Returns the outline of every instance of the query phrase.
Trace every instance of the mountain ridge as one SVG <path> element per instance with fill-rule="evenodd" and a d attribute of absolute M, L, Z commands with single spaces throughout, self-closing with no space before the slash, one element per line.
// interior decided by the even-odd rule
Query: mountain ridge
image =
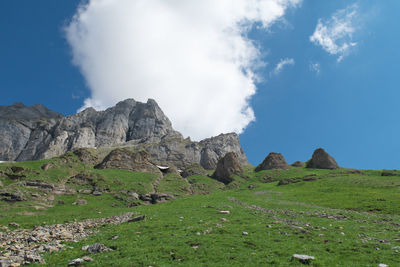
<path fill-rule="evenodd" d="M 103 111 L 97 111 L 92 108 L 88 108 L 74 115 L 66 116 L 50 110 L 42 105 L 25 106 L 21 103 L 16 103 L 10 106 L 0 106 L 0 133 L 3 137 L 0 141 L 0 160 L 14 160 L 18 161 L 33 160 L 55 157 L 78 148 L 106 148 L 127 146 L 137 150 L 142 149 L 147 150 L 156 161 L 161 164 L 172 164 L 178 167 L 183 167 L 195 163 L 200 163 L 205 169 L 214 169 L 219 158 L 223 157 L 228 152 L 236 152 L 242 164 L 248 164 L 247 158 L 241 146 L 237 134 L 233 133 L 221 134 L 215 137 L 207 138 L 199 142 L 195 142 L 183 137 L 179 132 L 173 129 L 171 122 L 158 105 L 155 100 L 150 99 L 145 103 L 139 102 L 132 99 L 127 99 Z"/>

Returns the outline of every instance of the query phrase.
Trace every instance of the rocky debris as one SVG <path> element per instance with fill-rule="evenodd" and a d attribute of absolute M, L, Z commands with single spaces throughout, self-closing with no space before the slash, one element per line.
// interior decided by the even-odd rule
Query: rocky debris
<path fill-rule="evenodd" d="M 300 161 L 296 161 L 290 166 L 297 167 L 305 167 L 305 163 Z"/>
<path fill-rule="evenodd" d="M 200 164 L 196 163 L 188 166 L 184 168 L 181 174 L 181 176 L 185 178 L 190 176 L 197 175 L 207 176 L 207 172 Z"/>
<path fill-rule="evenodd" d="M 70 262 L 69 262 L 68 266 L 78 266 L 85 262 L 92 262 L 93 260 L 92 258 L 88 256 L 85 256 L 81 258 L 77 258 L 73 260 Z"/>
<path fill-rule="evenodd" d="M 82 247 L 82 250 L 86 251 L 92 254 L 101 253 L 106 252 L 113 251 L 113 249 L 107 247 L 103 244 L 99 243 L 95 243 L 91 245 L 89 245 Z"/>
<path fill-rule="evenodd" d="M 282 154 L 273 152 L 272 152 L 268 154 L 268 155 L 261 164 L 260 164 L 256 167 L 255 171 L 267 170 L 276 169 L 286 170 L 290 168 L 290 165 L 288 165 Z"/>
<path fill-rule="evenodd" d="M 19 224 L 14 222 L 11 222 L 10 221 L 9 226 L 18 228 L 19 226 Z"/>
<path fill-rule="evenodd" d="M 218 161 L 217 167 L 215 171 L 212 176 L 215 179 L 225 184 L 228 184 L 233 181 L 232 175 L 236 174 L 237 175 L 241 175 L 242 171 L 243 171 L 237 156 L 234 152 L 229 152 L 222 158 Z"/>
<path fill-rule="evenodd" d="M 47 190 L 51 190 L 51 191 L 55 189 L 55 185 L 42 181 L 38 180 L 33 180 L 29 181 L 26 181 L 19 183 L 24 186 L 34 187 Z"/>
<path fill-rule="evenodd" d="M 74 205 L 86 205 L 88 203 L 87 200 L 83 199 L 77 199 L 76 201 L 71 204 Z"/>
<path fill-rule="evenodd" d="M 96 185 L 95 178 L 94 176 L 89 174 L 84 173 L 80 173 L 68 179 L 67 183 L 84 186 L 82 185 L 89 185 L 94 187 Z"/>
<path fill-rule="evenodd" d="M 41 264 L 45 263 L 40 253 L 49 252 L 58 251 L 66 247 L 61 242 L 74 242 L 86 238 L 90 235 L 96 233 L 95 228 L 106 225 L 115 225 L 127 222 L 132 222 L 133 213 L 129 212 L 121 215 L 104 218 L 88 219 L 81 222 L 74 222 L 63 224 L 41 226 L 37 226 L 32 229 L 19 229 L 12 231 L 4 232 L 0 232 L 0 243 L 2 247 L 0 254 L 0 266 L 16 266 L 36 262 Z M 97 251 L 102 250 L 105 248 L 96 245 L 90 250 Z"/>
<path fill-rule="evenodd" d="M 392 171 L 384 170 L 383 172 L 382 170 L 381 176 L 396 176 L 397 174 Z"/>
<path fill-rule="evenodd" d="M 23 193 L 17 189 L 11 189 L 7 188 L 7 189 L 0 190 L 0 200 L 6 201 L 8 202 L 12 202 L 25 201 L 26 199 Z"/>
<path fill-rule="evenodd" d="M 338 169 L 339 167 L 337 163 L 334 158 L 329 155 L 324 149 L 320 148 L 319 148 L 314 151 L 314 152 L 311 159 L 306 163 L 306 168 L 328 169 Z"/>
<path fill-rule="evenodd" d="M 218 136 L 205 139 L 199 142 L 193 142 L 189 138 L 184 139 L 182 135 L 173 129 L 171 123 L 155 101 L 150 99 L 145 103 L 138 102 L 132 99 L 127 99 L 104 111 L 99 111 L 89 108 L 77 114 L 65 117 L 60 114 L 48 110 L 42 106 L 35 106 L 27 107 L 22 104 L 7 106 L 0 106 L 0 137 L 0 160 L 7 161 L 15 160 L 20 161 L 56 157 L 68 152 L 83 148 L 90 148 L 86 150 L 78 150 L 77 155 L 81 160 L 96 165 L 96 158 L 92 157 L 95 153 L 90 155 L 91 149 L 123 147 L 129 147 L 135 150 L 145 149 L 158 164 L 171 164 L 179 168 L 198 163 L 207 169 L 215 169 L 218 160 L 228 152 L 235 152 L 242 164 L 249 164 L 240 144 L 238 136 L 234 133 L 222 134 Z"/>
<path fill-rule="evenodd" d="M 133 152 L 128 149 L 124 148 L 119 148 L 110 152 L 104 159 L 101 163 L 95 166 L 95 168 L 100 169 L 124 169 L 139 172 L 146 172 L 159 174 L 161 173 L 157 167 L 157 166 L 151 163 L 151 159 L 149 153 L 145 151 Z"/>
<path fill-rule="evenodd" d="M 52 168 L 53 168 L 53 164 L 49 163 L 46 163 L 42 165 L 41 168 L 42 170 L 46 171 Z"/>
<path fill-rule="evenodd" d="M 95 165 L 99 163 L 99 159 L 95 154 L 93 150 L 95 150 L 92 148 L 77 148 L 79 149 L 75 149 L 73 152 L 83 163 L 91 165 Z"/>
<path fill-rule="evenodd" d="M 141 221 L 146 219 L 146 215 L 143 215 L 139 216 L 132 218 L 129 220 L 127 221 L 130 222 L 134 222 Z M 117 237 L 118 239 L 118 236 Z"/>
<path fill-rule="evenodd" d="M 23 167 L 16 166 L 12 166 L 11 169 L 13 173 L 19 173 L 25 170 L 24 169 Z"/>
<path fill-rule="evenodd" d="M 22 174 L 15 174 L 7 173 L 5 174 L 9 179 L 14 180 L 20 180 L 26 178 L 26 175 Z"/>
<path fill-rule="evenodd" d="M 295 259 L 299 261 L 303 264 L 309 264 L 313 259 L 314 261 L 315 257 L 301 254 L 294 254 L 291 256 Z"/>
<path fill-rule="evenodd" d="M 278 184 L 277 184 L 278 186 L 285 185 L 292 183 L 296 183 L 304 181 L 308 182 L 309 181 L 314 181 L 320 178 L 318 176 L 314 174 L 310 174 L 303 177 L 287 178 L 286 178 L 279 180 Z"/>
<path fill-rule="evenodd" d="M 293 183 L 297 183 L 303 181 L 299 178 L 286 178 L 279 180 L 279 181 L 277 185 L 279 186 L 284 185 L 285 185 Z"/>
<path fill-rule="evenodd" d="M 218 214 L 221 214 L 230 215 L 230 211 L 228 210 L 222 210 L 218 212 L 220 213 Z"/>
<path fill-rule="evenodd" d="M 144 194 L 139 196 L 140 200 L 151 203 L 151 204 L 155 204 L 164 202 L 176 199 L 173 195 L 168 194 L 164 193 L 154 193 L 150 194 Z"/>
<path fill-rule="evenodd" d="M 260 180 L 260 182 L 265 183 L 269 183 L 277 181 L 277 178 L 272 177 L 268 176 L 264 176 L 266 177 L 262 177 Z"/>

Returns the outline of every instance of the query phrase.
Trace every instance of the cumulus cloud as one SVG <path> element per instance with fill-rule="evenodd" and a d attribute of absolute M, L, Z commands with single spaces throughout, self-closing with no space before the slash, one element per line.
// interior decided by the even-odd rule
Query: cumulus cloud
<path fill-rule="evenodd" d="M 175 129 L 197 140 L 224 132 L 234 131 L 240 134 L 255 117 L 248 100 L 255 94 L 256 66 L 260 66 L 258 46 L 246 36 L 253 25 L 265 30 L 283 17 L 287 8 L 295 7 L 301 0 L 197 0 L 91 0 L 81 5 L 71 21 L 66 27 L 66 37 L 72 49 L 73 61 L 81 70 L 91 91 L 91 97 L 85 100 L 83 108 L 91 106 L 101 110 L 127 98 L 133 98 L 139 101 L 145 101 L 149 98 L 154 98 L 171 120 Z"/>
<path fill-rule="evenodd" d="M 280 73 L 286 65 L 287 66 L 293 65 L 295 64 L 295 60 L 292 58 L 284 58 L 286 59 L 281 59 L 274 69 L 272 73 L 276 75 Z"/>
<path fill-rule="evenodd" d="M 356 23 L 358 12 L 357 13 L 358 7 L 357 3 L 344 8 L 337 11 L 329 19 L 325 20 L 319 19 L 315 30 L 312 36 L 310 36 L 310 41 L 316 44 L 321 46 L 324 50 L 333 55 L 337 55 L 338 57 L 337 61 L 340 62 L 350 52 L 352 47 L 356 47 L 357 43 L 353 41 L 353 35 L 356 30 Z"/>

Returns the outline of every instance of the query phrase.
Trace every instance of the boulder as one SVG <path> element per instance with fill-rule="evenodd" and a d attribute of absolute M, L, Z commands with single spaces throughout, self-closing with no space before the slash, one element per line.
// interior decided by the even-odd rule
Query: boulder
<path fill-rule="evenodd" d="M 140 199 L 143 201 L 150 202 L 148 203 L 155 204 L 160 203 L 176 199 L 173 195 L 168 194 L 164 193 L 153 193 L 151 194 L 146 194 L 140 195 Z"/>
<path fill-rule="evenodd" d="M 306 163 L 306 168 L 326 169 L 338 169 L 339 167 L 337 163 L 334 158 L 329 155 L 324 149 L 320 148 L 319 148 L 314 151 L 314 152 L 311 159 Z"/>
<path fill-rule="evenodd" d="M 95 166 L 95 168 L 100 169 L 124 169 L 133 171 L 138 172 L 146 172 L 159 174 L 161 173 L 157 166 L 151 163 L 149 154 L 145 151 L 133 152 L 131 150 L 124 148 L 119 148 L 110 152 L 104 159 L 101 163 Z"/>
<path fill-rule="evenodd" d="M 215 179 L 226 184 L 228 184 L 233 181 L 232 175 L 237 174 L 235 175 L 240 175 L 243 171 L 241 166 L 237 155 L 233 152 L 229 152 L 222 158 L 218 161 L 216 170 L 215 171 L 212 176 Z"/>
<path fill-rule="evenodd" d="M 207 176 L 207 171 L 199 164 L 193 164 L 185 168 L 184 169 L 181 174 L 181 176 L 185 178 L 190 176 L 197 175 Z"/>
<path fill-rule="evenodd" d="M 300 161 L 296 161 L 292 164 L 291 165 L 291 166 L 296 167 L 305 167 L 305 163 Z"/>
<path fill-rule="evenodd" d="M 268 154 L 268 155 L 261 164 L 260 164 L 256 167 L 255 171 L 267 170 L 276 169 L 286 170 L 290 168 L 290 166 L 285 160 L 283 156 L 279 153 L 272 152 Z"/>

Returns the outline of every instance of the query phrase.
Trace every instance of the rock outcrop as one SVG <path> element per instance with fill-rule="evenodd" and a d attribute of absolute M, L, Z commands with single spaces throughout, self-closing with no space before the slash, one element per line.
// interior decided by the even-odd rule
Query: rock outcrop
<path fill-rule="evenodd" d="M 119 148 L 121 149 L 116 149 L 111 152 L 104 159 L 100 164 L 95 166 L 95 168 L 100 169 L 124 169 L 133 171 L 138 172 L 146 172 L 162 174 L 157 167 L 157 166 L 152 163 L 149 154 L 145 151 L 133 152 L 126 148 Z"/>
<path fill-rule="evenodd" d="M 330 156 L 324 149 L 320 148 L 319 148 L 314 151 L 314 152 L 311 159 L 307 162 L 306 167 L 308 168 L 327 169 L 337 169 L 340 167 L 339 166 L 333 157 Z"/>
<path fill-rule="evenodd" d="M 180 168 L 196 163 L 200 164 L 206 169 L 215 169 L 219 159 L 229 152 L 235 152 L 242 164 L 248 164 L 247 159 L 240 145 L 238 136 L 234 133 L 223 134 L 203 140 L 199 142 L 194 142 L 184 137 L 172 128 L 172 124 L 154 100 L 150 99 L 145 103 L 138 102 L 132 99 L 127 99 L 104 111 L 97 111 L 92 108 L 88 108 L 81 112 L 67 117 L 47 109 L 41 105 L 35 105 L 28 107 L 20 103 L 9 106 L 0 106 L 0 161 L 21 161 L 55 157 L 80 148 L 89 148 L 96 149 L 107 148 L 128 147 L 135 150 L 145 149 L 158 165 L 173 165 Z M 87 154 L 82 154 L 84 160 L 93 161 Z"/>
<path fill-rule="evenodd" d="M 255 171 L 268 170 L 275 169 L 286 170 L 290 168 L 290 165 L 287 163 L 282 154 L 273 152 L 272 152 L 268 154 L 268 155 L 263 161 L 263 162 L 258 165 L 255 170 Z"/>
<path fill-rule="evenodd" d="M 185 178 L 191 176 L 196 175 L 200 175 L 205 176 L 207 175 L 207 171 L 199 164 L 193 164 L 185 168 L 184 169 L 181 174 L 181 176 Z"/>
<path fill-rule="evenodd" d="M 235 175 L 240 175 L 243 171 L 241 166 L 237 155 L 233 152 L 229 152 L 222 158 L 218 161 L 217 167 L 215 171 L 212 176 L 215 179 L 226 184 L 228 184 L 233 181 L 232 175 L 237 174 Z"/>

